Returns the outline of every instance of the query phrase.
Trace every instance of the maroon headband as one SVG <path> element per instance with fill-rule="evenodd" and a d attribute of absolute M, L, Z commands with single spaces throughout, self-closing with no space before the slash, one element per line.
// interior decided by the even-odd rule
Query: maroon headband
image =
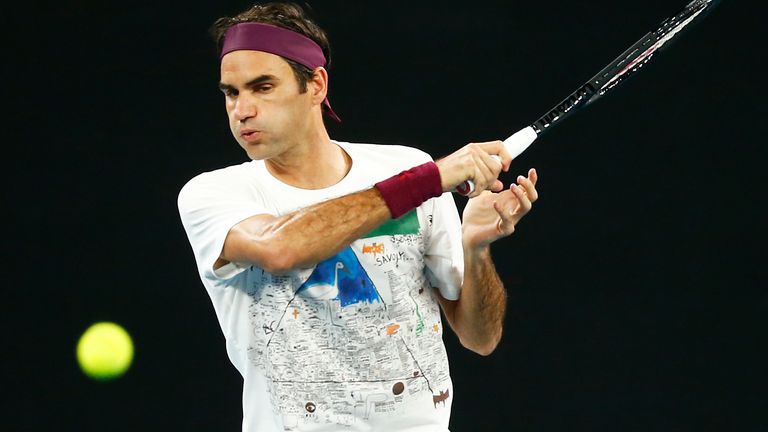
<path fill-rule="evenodd" d="M 248 22 L 236 24 L 226 31 L 220 58 L 233 51 L 242 50 L 253 50 L 271 53 L 293 61 L 313 70 L 318 67 L 325 66 L 326 60 L 320 46 L 312 40 L 300 34 L 284 28 L 261 23 Z M 327 109 L 330 117 L 339 122 L 341 121 L 331 107 L 327 97 L 323 102 Z"/>

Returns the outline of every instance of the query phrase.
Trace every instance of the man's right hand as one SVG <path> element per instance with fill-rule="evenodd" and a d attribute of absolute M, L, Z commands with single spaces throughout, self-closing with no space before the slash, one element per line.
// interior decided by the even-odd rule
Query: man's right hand
<path fill-rule="evenodd" d="M 473 198 L 485 190 L 497 192 L 504 189 L 503 183 L 497 179 L 502 170 L 507 172 L 512 160 L 511 156 L 505 148 L 501 140 L 481 143 L 470 143 L 459 150 L 435 162 L 440 172 L 443 192 L 453 191 L 467 180 L 473 180 L 476 189 L 467 197 Z M 491 155 L 496 155 L 500 157 L 500 162 Z"/>

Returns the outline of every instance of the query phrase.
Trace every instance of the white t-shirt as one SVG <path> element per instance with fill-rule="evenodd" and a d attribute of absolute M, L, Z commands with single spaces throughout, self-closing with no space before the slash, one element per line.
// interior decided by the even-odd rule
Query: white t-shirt
<path fill-rule="evenodd" d="M 431 159 L 428 154 L 409 147 L 336 142 L 353 159 L 350 171 L 339 183 L 321 190 L 299 189 L 280 182 L 268 172 L 263 161 L 253 161 L 202 174 L 189 181 L 180 192 L 178 202 L 181 218 L 194 252 L 202 282 L 210 296 L 225 338 L 229 358 L 244 378 L 243 399 L 243 432 L 297 431 L 447 431 L 453 392 L 446 353 L 442 339 L 443 327 L 433 286 L 447 299 L 458 299 L 463 276 L 463 263 L 460 219 L 450 192 L 430 200 L 403 217 L 388 222 L 313 268 L 295 270 L 283 275 L 270 274 L 249 263 L 231 263 L 213 270 L 230 227 L 251 216 L 260 214 L 283 215 L 325 200 L 371 188 L 375 183 Z"/>

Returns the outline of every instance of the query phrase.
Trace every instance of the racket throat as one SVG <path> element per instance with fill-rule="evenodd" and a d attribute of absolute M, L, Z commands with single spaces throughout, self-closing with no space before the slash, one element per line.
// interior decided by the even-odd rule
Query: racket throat
<path fill-rule="evenodd" d="M 574 92 L 544 115 L 534 122 L 532 126 L 537 133 L 540 133 L 556 122 L 562 119 L 572 110 L 579 107 L 584 106 L 595 97 L 598 93 L 596 89 L 590 81 Z"/>

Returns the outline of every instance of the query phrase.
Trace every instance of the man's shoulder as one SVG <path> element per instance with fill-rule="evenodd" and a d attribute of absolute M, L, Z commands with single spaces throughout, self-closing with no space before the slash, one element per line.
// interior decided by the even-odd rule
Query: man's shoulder
<path fill-rule="evenodd" d="M 244 185 L 243 179 L 253 173 L 252 160 L 241 164 L 229 166 L 213 170 L 200 173 L 191 178 L 181 189 L 179 193 L 179 202 L 183 201 L 185 197 L 188 197 L 201 194 L 201 193 L 230 190 L 238 185 Z"/>

